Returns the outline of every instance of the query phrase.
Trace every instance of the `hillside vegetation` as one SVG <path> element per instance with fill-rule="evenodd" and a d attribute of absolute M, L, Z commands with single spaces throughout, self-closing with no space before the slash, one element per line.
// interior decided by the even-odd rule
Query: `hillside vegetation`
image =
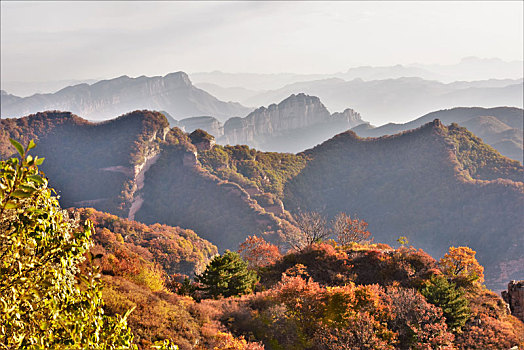
<path fill-rule="evenodd" d="M 477 136 L 482 138 L 484 142 L 490 145 L 503 155 L 512 159 L 519 160 L 522 164 L 523 158 L 523 141 L 524 111 L 522 108 L 506 107 L 484 108 L 476 107 L 459 107 L 448 109 L 432 112 L 414 120 L 404 124 L 389 123 L 375 128 L 368 125 L 364 125 L 358 126 L 352 129 L 360 136 L 365 137 L 378 137 L 386 135 L 391 135 L 419 127 L 435 119 L 439 119 L 442 123 L 447 124 L 457 123 L 461 126 L 466 127 Z"/>
<path fill-rule="evenodd" d="M 503 288 L 509 279 L 521 279 L 522 251 L 524 247 L 524 220 L 516 209 L 524 206 L 522 165 L 503 156 L 467 130 L 455 124 L 448 127 L 436 120 L 417 129 L 390 136 L 364 139 L 351 132 L 342 133 L 314 148 L 296 155 L 283 153 L 261 152 L 246 146 L 216 146 L 198 151 L 187 134 L 176 128 L 169 129 L 167 119 L 158 112 L 136 111 L 110 121 L 94 124 L 66 112 L 46 112 L 18 119 L 1 120 L 0 152 L 3 158 L 15 152 L 8 144 L 8 137 L 19 137 L 24 141 L 33 136 L 39 144 L 39 150 L 46 159 L 43 168 L 61 196 L 63 206 L 90 207 L 149 224 L 159 223 L 191 229 L 217 246 L 219 251 L 234 249 L 249 235 L 258 235 L 285 248 L 296 229 L 295 216 L 301 212 L 318 211 L 331 219 L 340 212 L 355 214 L 368 222 L 376 240 L 391 244 L 401 235 L 438 258 L 452 245 L 469 245 L 477 251 L 479 261 L 486 266 L 486 280 L 489 287 Z M 210 142 L 212 137 L 202 131 L 200 135 Z"/>
<path fill-rule="evenodd" d="M 12 141 L 24 160 L 21 164 L 16 158 L 0 162 L 0 223 L 4 233 L 0 237 L 0 253 L 3 258 L 0 300 L 5 310 L 1 313 L 0 346 L 10 349 L 15 343 L 24 347 L 69 348 L 176 349 L 188 349 L 240 350 L 285 349 L 309 350 L 348 349 L 507 349 L 524 345 L 524 324 L 509 314 L 502 299 L 484 287 L 484 269 L 476 259 L 476 252 L 468 247 L 450 247 L 438 262 L 422 250 L 409 246 L 405 237 L 398 240 L 400 247 L 366 241 L 367 232 L 357 237 L 338 232 L 339 241 L 320 239 L 311 240 L 303 246 L 285 251 L 259 237 L 249 237 L 239 247 L 238 253 L 229 251 L 215 257 L 216 248 L 189 230 L 157 224 L 149 226 L 91 209 L 70 209 L 68 213 L 61 210 L 56 197 L 37 167 L 43 160 L 25 154 L 35 144 L 30 142 L 25 153 L 21 145 Z M 175 129 L 165 138 L 174 152 L 183 145 L 186 135 Z M 315 220 L 316 215 L 297 216 L 297 224 L 305 235 L 313 234 L 303 220 Z M 321 219 L 313 230 L 329 231 L 328 223 Z M 426 129 L 448 129 L 435 122 Z M 194 281 L 184 276 L 185 272 L 196 275 Z M 365 231 L 365 221 L 358 225 Z M 348 242 L 344 237 L 356 237 Z"/>
<path fill-rule="evenodd" d="M 434 256 L 441 256 L 449 245 L 466 244 L 478 251 L 478 258 L 487 268 L 489 285 L 494 286 L 499 276 L 519 278 L 521 251 L 524 246 L 524 218 L 517 212 L 524 204 L 523 168 L 520 163 L 504 157 L 463 128 L 453 125 L 448 128 L 436 121 L 417 129 L 400 134 L 373 139 L 363 139 L 350 132 L 340 134 L 321 145 L 304 153 L 310 160 L 305 168 L 295 177 L 286 183 L 284 203 L 288 210 L 314 210 L 324 212 L 331 218 L 339 212 L 357 213 L 369 223 L 369 227 L 377 240 L 391 244 L 401 234 Z"/>

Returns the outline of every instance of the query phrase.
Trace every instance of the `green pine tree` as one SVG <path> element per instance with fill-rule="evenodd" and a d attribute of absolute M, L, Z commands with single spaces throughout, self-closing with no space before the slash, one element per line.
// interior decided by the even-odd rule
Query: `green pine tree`
<path fill-rule="evenodd" d="M 238 253 L 226 250 L 224 254 L 215 257 L 201 274 L 196 276 L 195 280 L 202 285 L 199 289 L 203 291 L 207 297 L 216 298 L 220 296 L 227 297 L 247 294 L 253 291 L 254 285 L 258 282 L 258 278 L 255 272 L 248 269 L 248 264 L 242 259 Z"/>
<path fill-rule="evenodd" d="M 455 332 L 461 329 L 472 314 L 468 306 L 468 301 L 464 296 L 464 290 L 457 288 L 455 284 L 450 282 L 443 276 L 434 276 L 425 284 L 421 290 L 421 294 L 425 297 L 428 302 L 442 309 L 443 315 L 446 319 L 446 323 L 449 329 Z"/>

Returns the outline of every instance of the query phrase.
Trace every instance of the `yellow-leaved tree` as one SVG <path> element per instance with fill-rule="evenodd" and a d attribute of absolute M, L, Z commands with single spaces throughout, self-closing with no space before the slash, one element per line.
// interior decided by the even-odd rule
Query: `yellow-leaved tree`
<path fill-rule="evenodd" d="M 476 252 L 468 247 L 450 247 L 448 253 L 438 262 L 442 271 L 448 278 L 459 286 L 465 287 L 478 286 L 482 284 L 484 280 L 484 268 L 478 262 L 475 257 Z"/>

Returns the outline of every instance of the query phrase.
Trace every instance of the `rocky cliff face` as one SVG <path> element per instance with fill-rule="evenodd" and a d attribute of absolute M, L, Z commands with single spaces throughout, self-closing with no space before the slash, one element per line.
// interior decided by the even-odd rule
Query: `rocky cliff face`
<path fill-rule="evenodd" d="M 341 113 L 334 113 L 332 116 L 327 109 L 320 101 L 318 97 L 306 95 L 302 93 L 296 95 L 292 95 L 278 104 L 273 104 L 266 108 L 262 107 L 257 109 L 244 118 L 231 118 L 224 125 L 224 135 L 220 142 L 226 144 L 247 144 L 255 147 L 263 145 L 268 139 L 282 137 L 293 131 L 300 131 L 311 127 L 320 125 L 324 128 L 328 125 L 336 125 L 339 132 L 353 127 L 363 123 L 359 114 L 352 110 L 348 109 Z"/>
<path fill-rule="evenodd" d="M 2 96 L 1 107 L 1 117 L 17 117 L 45 110 L 67 110 L 91 120 L 102 120 L 134 110 L 140 110 L 144 109 L 165 111 L 175 118 L 181 118 L 202 115 L 212 115 L 223 120 L 235 116 L 243 116 L 251 110 L 238 104 L 220 101 L 208 93 L 193 86 L 187 74 L 183 72 L 177 72 L 163 76 L 130 78 L 125 76 L 109 80 L 103 80 L 91 85 L 83 84 L 67 87 L 53 94 L 36 94 L 30 97 L 14 99 Z"/>
<path fill-rule="evenodd" d="M 524 279 L 519 281 L 511 281 L 508 285 L 508 290 L 502 292 L 502 296 L 505 301 L 509 304 L 512 315 L 513 315 L 519 319 L 524 322 Z"/>

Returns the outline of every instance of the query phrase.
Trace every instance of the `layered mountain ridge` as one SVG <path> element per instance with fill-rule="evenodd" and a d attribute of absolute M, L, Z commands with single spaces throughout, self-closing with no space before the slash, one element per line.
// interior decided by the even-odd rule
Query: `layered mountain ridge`
<path fill-rule="evenodd" d="M 340 132 L 365 123 L 357 112 L 347 107 L 343 112 L 338 112 L 331 114 L 318 97 L 300 93 L 291 95 L 277 104 L 272 104 L 267 107 L 261 107 L 242 118 L 238 117 L 230 118 L 223 124 L 213 117 L 197 117 L 184 119 L 176 123 L 187 132 L 191 132 L 197 129 L 202 129 L 214 136 L 219 144 L 227 145 L 245 144 L 266 151 L 289 152 L 293 153 L 301 151 L 316 145 Z"/>
<path fill-rule="evenodd" d="M 340 211 L 356 214 L 369 223 L 370 231 L 378 241 L 393 243 L 400 235 L 407 236 L 411 242 L 438 257 L 452 245 L 469 245 L 478 252 L 477 258 L 486 268 L 488 287 L 499 287 L 509 279 L 521 278 L 524 221 L 516 209 L 524 205 L 523 167 L 520 163 L 504 157 L 473 134 L 456 124 L 447 127 L 437 120 L 416 129 L 392 136 L 363 139 L 351 131 L 340 134 L 314 148 L 298 154 L 263 152 L 244 146 L 212 146 L 198 151 L 188 135 L 177 128 L 169 129 L 167 119 L 158 112 L 136 111 L 116 119 L 101 123 L 92 123 L 66 112 L 46 112 L 18 119 L 1 120 L 0 152 L 3 159 L 15 153 L 7 138 L 15 138 L 26 144 L 33 137 L 38 145 L 35 153 L 46 158 L 43 169 L 61 195 L 63 206 L 87 206 L 151 224 L 156 222 L 193 229 L 220 249 L 235 249 L 248 235 L 263 234 L 272 241 L 283 245 L 295 225 L 290 213 L 315 210 L 332 217 Z"/>
<path fill-rule="evenodd" d="M 224 120 L 229 117 L 245 115 L 251 110 L 237 103 L 220 101 L 208 93 L 193 86 L 187 74 L 183 72 L 176 72 L 161 76 L 149 77 L 143 76 L 135 78 L 124 76 L 113 79 L 100 81 L 90 85 L 86 83 L 67 87 L 54 93 L 38 94 L 23 98 L 5 98 L 12 95 L 2 95 L 1 108 L 1 118 L 18 117 L 47 110 L 67 110 L 91 120 L 104 120 L 129 111 L 146 109 L 166 111 L 175 118 L 180 118 L 211 114 L 217 118 Z"/>
<path fill-rule="evenodd" d="M 274 90 L 264 91 L 238 102 L 250 106 L 265 105 L 280 100 L 292 94 L 301 93 L 318 96 L 330 110 L 341 110 L 349 105 L 360 113 L 371 123 L 380 125 L 392 121 L 407 121 L 432 111 L 461 106 L 478 106 L 487 108 L 499 106 L 523 107 L 523 80 L 516 80 L 502 81 L 492 80 L 476 82 L 459 82 L 447 84 L 436 81 L 423 79 L 415 77 L 400 77 L 400 78 L 366 81 L 361 79 L 345 80 L 338 78 L 331 78 L 293 83 Z"/>
<path fill-rule="evenodd" d="M 358 126 L 352 129 L 360 136 L 365 137 L 379 137 L 385 135 L 391 135 L 395 134 L 418 127 L 430 121 L 439 118 L 444 124 L 457 123 L 466 127 L 476 135 L 482 137 L 483 140 L 495 148 L 503 155 L 515 160 L 523 161 L 523 140 L 524 110 L 520 108 L 508 107 L 487 108 L 473 107 L 460 107 L 446 110 L 436 111 L 425 115 L 410 122 L 403 124 L 390 123 L 376 128 L 366 125 Z"/>

